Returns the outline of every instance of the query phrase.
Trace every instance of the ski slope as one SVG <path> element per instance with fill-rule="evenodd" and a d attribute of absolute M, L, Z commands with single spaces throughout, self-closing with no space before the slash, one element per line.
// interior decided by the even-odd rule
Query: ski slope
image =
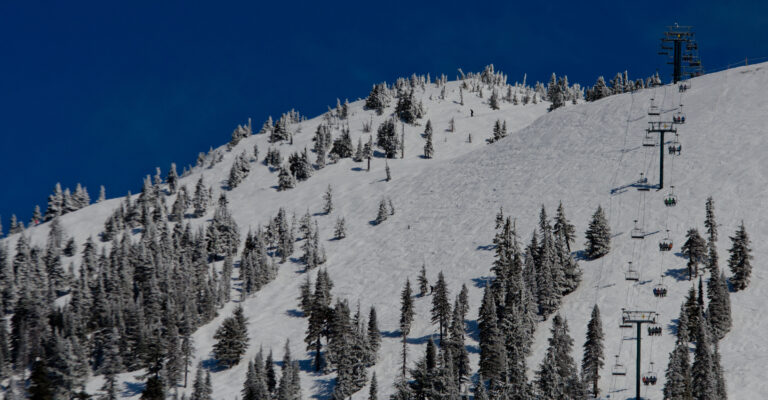
<path fill-rule="evenodd" d="M 485 281 L 493 259 L 494 216 L 500 207 L 516 220 L 521 241 L 528 242 L 543 204 L 552 217 L 560 200 L 577 232 L 576 250 L 583 248 L 583 233 L 597 205 L 604 206 L 613 234 L 611 254 L 595 261 L 579 261 L 584 273 L 580 287 L 564 299 L 560 312 L 567 319 L 575 344 L 573 357 L 579 362 L 592 305 L 598 303 L 604 321 L 606 362 L 600 383 L 602 394 L 616 400 L 634 397 L 634 340 L 624 340 L 618 326 L 622 307 L 658 311 L 664 331 L 662 337 L 643 336 L 642 371 L 653 361 L 659 379 L 657 385 L 643 388 L 643 398 L 661 399 L 665 367 L 674 342 L 674 322 L 690 284 L 683 276 L 686 261 L 678 253 L 688 228 L 703 230 L 705 198 L 714 197 L 720 234 L 718 245 L 721 269 L 727 269 L 728 238 L 743 219 L 753 244 L 753 281 L 746 291 L 732 294 L 733 327 L 720 346 L 730 399 L 758 399 L 768 390 L 762 367 L 768 360 L 768 348 L 759 333 L 768 329 L 763 303 L 768 293 L 762 263 L 768 256 L 768 227 L 763 216 L 768 214 L 768 140 L 765 136 L 768 64 L 757 64 L 692 79 L 692 88 L 681 96 L 673 85 L 613 96 L 591 103 L 571 105 L 547 114 L 548 103 L 517 105 L 503 103 L 500 110 L 492 111 L 485 100 L 464 90 L 464 106 L 458 103 L 459 82 L 448 82 L 446 100 L 439 100 L 440 89 L 430 84 L 420 96 L 428 112 L 420 126 L 406 126 L 405 158 L 388 160 L 394 180 L 385 182 L 384 158 L 374 158 L 369 173 L 363 164 L 344 159 L 319 171 L 290 191 L 276 192 L 277 174 L 259 163 L 236 189 L 227 192 L 230 208 L 242 235 L 273 217 L 280 206 L 297 215 L 320 212 L 326 186 L 333 187 L 335 209 L 330 216 L 316 216 L 328 258 L 325 265 L 334 284 L 333 295 L 360 304 L 363 313 L 376 305 L 383 340 L 376 366 L 380 399 L 388 398 L 400 366 L 399 293 L 407 277 L 414 283 L 423 262 L 431 282 L 442 269 L 453 297 L 465 283 L 469 291 L 468 342 L 474 373 L 478 359 L 476 320 Z M 303 398 L 330 398 L 335 374 L 314 374 L 303 340 L 307 322 L 297 314 L 299 287 L 304 278 L 302 265 L 286 261 L 275 280 L 242 302 L 249 325 L 250 344 L 245 360 L 254 357 L 260 346 L 281 359 L 285 340 L 290 338 L 292 356 L 301 361 Z M 666 154 L 665 186 L 674 185 L 680 204 L 669 209 L 662 204 L 668 190 L 641 192 L 630 186 L 644 171 L 652 184 L 658 181 L 658 149 L 641 146 L 652 96 L 664 111 L 684 103 L 687 121 L 678 128 L 683 153 L 675 158 Z M 61 217 L 63 229 L 81 245 L 88 236 L 96 236 L 121 197 L 101 202 Z M 263 134 L 244 139 L 213 168 L 196 168 L 180 182 L 192 189 L 201 173 L 214 190 L 214 199 L 223 190 L 234 157 L 258 144 L 262 158 L 269 146 Z M 438 331 L 429 321 L 430 296 L 415 299 L 416 318 L 408 341 L 409 363 L 422 356 L 427 339 Z M 236 399 L 240 394 L 248 362 L 212 374 L 215 399 Z M 196 362 L 210 359 L 215 329 L 236 305 L 231 301 L 215 319 L 195 332 Z M 363 101 L 351 103 L 349 125 L 353 142 L 369 137 L 361 128 L 373 115 L 373 130 L 387 117 L 362 109 Z M 302 122 L 293 144 L 278 145 L 283 156 L 312 146 L 311 139 L 321 117 Z M 530 379 L 546 351 L 550 323 L 544 320 L 537 329 L 533 353 L 528 360 Z M 428 118 L 433 122 L 435 159 L 422 159 L 423 126 Z M 137 372 L 120 375 L 126 398 L 138 398 L 142 387 Z M 391 198 L 397 213 L 379 226 L 372 225 L 381 198 Z M 484 144 L 496 119 L 506 120 L 509 136 L 492 145 Z M 347 237 L 339 241 L 330 241 L 337 215 L 346 217 Z M 34 245 L 44 245 L 48 228 L 46 224 L 26 229 Z M 670 292 L 665 299 L 654 298 L 651 290 L 662 274 Z M 650 234 L 643 241 L 628 237 L 636 218 Z M 626 378 L 610 375 L 615 353 L 628 368 Z M 659 253 L 658 242 L 668 229 L 675 246 L 672 252 Z M 640 270 L 640 280 L 636 284 L 623 278 L 629 260 Z M 101 377 L 91 378 L 87 390 L 93 394 L 101 385 Z M 455 132 L 445 131 L 452 116 L 456 124 Z M 367 386 L 352 398 L 367 398 Z M 18 234 L 5 240 L 13 247 Z M 212 214 L 194 221 L 202 225 Z M 671 121 L 672 110 L 661 115 Z"/>

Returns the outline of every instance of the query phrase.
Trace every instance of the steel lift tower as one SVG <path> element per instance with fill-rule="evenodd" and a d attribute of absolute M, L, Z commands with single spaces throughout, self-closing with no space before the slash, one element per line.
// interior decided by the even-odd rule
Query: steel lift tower
<path fill-rule="evenodd" d="M 667 64 L 673 65 L 673 82 L 675 83 L 688 78 L 701 75 L 702 71 L 701 61 L 698 54 L 698 45 L 695 40 L 695 36 L 691 26 L 679 26 L 677 23 L 673 26 L 668 26 L 666 31 L 661 39 L 661 49 L 658 55 L 668 55 L 671 59 Z"/>
<path fill-rule="evenodd" d="M 658 314 L 653 311 L 630 311 L 622 308 L 622 324 L 636 324 L 637 331 L 637 335 L 636 339 L 637 343 L 636 350 L 637 350 L 636 361 L 636 396 L 635 400 L 641 400 L 640 394 L 641 372 L 641 343 L 642 331 L 641 326 L 645 323 L 655 324 L 657 319 Z"/>

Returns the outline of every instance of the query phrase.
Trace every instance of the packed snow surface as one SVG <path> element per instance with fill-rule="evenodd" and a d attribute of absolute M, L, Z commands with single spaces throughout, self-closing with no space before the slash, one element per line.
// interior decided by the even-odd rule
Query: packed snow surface
<path fill-rule="evenodd" d="M 642 372 L 653 362 L 659 383 L 642 389 L 644 398 L 660 400 L 668 354 L 673 349 L 675 320 L 691 282 L 685 277 L 685 260 L 679 252 L 686 231 L 693 226 L 703 232 L 705 198 L 714 197 L 720 234 L 718 245 L 721 269 L 726 269 L 731 236 L 743 219 L 752 240 L 754 258 L 752 282 L 745 292 L 732 293 L 733 329 L 719 344 L 730 399 L 761 399 L 768 390 L 764 367 L 768 361 L 768 346 L 762 334 L 768 327 L 765 309 L 768 287 L 762 267 L 768 255 L 766 216 L 768 212 L 768 140 L 765 135 L 768 76 L 768 64 L 758 64 L 694 78 L 691 89 L 682 94 L 672 85 L 612 96 L 592 103 L 569 105 L 548 113 L 548 103 L 521 105 L 502 103 L 500 110 L 491 110 L 486 100 L 464 90 L 464 105 L 459 104 L 459 82 L 448 82 L 446 100 L 439 100 L 440 89 L 431 84 L 420 94 L 428 113 L 417 125 L 406 125 L 405 157 L 388 160 L 394 180 L 385 182 L 384 158 L 374 158 L 369 173 L 365 165 L 346 158 L 319 171 L 290 191 L 276 191 L 277 174 L 259 163 L 236 189 L 227 192 L 230 208 L 242 235 L 273 217 L 281 206 L 298 215 L 320 212 L 326 186 L 334 188 L 334 213 L 316 216 L 328 258 L 325 265 L 334 283 L 333 296 L 348 299 L 353 309 L 358 301 L 365 315 L 371 305 L 376 306 L 383 341 L 375 367 L 381 399 L 389 397 L 400 366 L 399 293 L 408 277 L 413 283 L 423 262 L 431 282 L 443 270 L 453 298 L 464 283 L 469 287 L 468 346 L 475 373 L 478 359 L 476 320 L 483 289 L 493 258 L 494 217 L 500 206 L 516 220 L 521 241 L 528 242 L 543 204 L 552 217 L 560 200 L 578 233 L 574 252 L 583 248 L 583 233 L 598 204 L 606 210 L 613 236 L 610 255 L 594 261 L 579 260 L 584 276 L 579 289 L 565 297 L 560 312 L 567 319 L 575 344 L 573 357 L 579 362 L 591 308 L 598 303 L 604 321 L 606 362 L 599 385 L 604 396 L 619 400 L 634 397 L 635 341 L 618 327 L 622 308 L 657 311 L 664 331 L 661 337 L 642 336 Z M 330 398 L 335 374 L 320 375 L 311 371 L 311 354 L 305 351 L 304 337 L 307 323 L 297 310 L 299 286 L 304 279 L 303 265 L 289 261 L 281 265 L 277 279 L 243 301 L 251 341 L 245 360 L 253 358 L 261 347 L 280 358 L 287 338 L 294 358 L 301 361 L 303 398 Z M 672 157 L 665 152 L 665 189 L 640 192 L 632 185 L 643 171 L 652 184 L 658 181 L 659 147 L 642 147 L 651 97 L 662 108 L 662 120 L 670 120 L 679 104 L 685 104 L 686 124 L 677 126 L 683 154 Z M 243 140 L 213 168 L 196 168 L 180 182 L 193 189 L 201 173 L 214 190 L 214 200 L 223 189 L 234 157 L 258 144 L 261 158 L 270 146 L 265 135 L 255 135 Z M 104 222 L 121 199 L 115 198 L 61 217 L 64 230 L 79 243 L 101 231 Z M 415 299 L 416 317 L 408 342 L 409 363 L 422 356 L 427 339 L 438 331 L 429 321 L 430 296 Z M 212 374 L 215 400 L 239 398 L 248 363 L 241 364 Z M 236 304 L 232 301 L 194 335 L 197 361 L 210 360 L 215 330 Z M 373 133 L 384 117 L 363 109 L 363 101 L 351 102 L 349 122 L 353 143 L 369 137 L 361 128 L 373 117 Z M 283 155 L 312 147 L 311 138 L 322 117 L 301 122 L 293 144 L 278 145 Z M 546 320 L 538 324 L 533 353 L 528 360 L 530 379 L 546 349 L 550 323 Z M 434 127 L 435 159 L 422 159 L 424 123 L 430 119 Z M 138 398 L 142 386 L 135 372 L 120 375 L 126 398 Z M 385 223 L 372 226 L 381 198 L 391 199 L 396 211 Z M 506 121 L 509 137 L 490 145 L 485 143 L 497 118 Z M 48 229 L 46 224 L 26 230 L 34 245 L 44 245 Z M 347 238 L 330 241 L 337 215 L 346 218 Z M 670 292 L 666 298 L 655 298 L 651 292 L 663 275 Z M 641 279 L 635 283 L 623 278 L 629 260 L 639 269 Z M 657 242 L 668 232 L 675 245 L 672 252 L 660 253 Z M 615 353 L 628 370 L 627 377 L 611 376 Z M 675 207 L 665 207 L 662 201 L 672 184 L 680 203 Z M 629 238 L 636 219 L 649 234 L 643 241 Z M 101 376 L 90 379 L 87 389 L 93 394 L 101 385 Z M 455 118 L 456 132 L 446 131 L 451 118 Z M 352 398 L 367 398 L 367 386 Z M 203 224 L 210 216 L 192 222 Z"/>

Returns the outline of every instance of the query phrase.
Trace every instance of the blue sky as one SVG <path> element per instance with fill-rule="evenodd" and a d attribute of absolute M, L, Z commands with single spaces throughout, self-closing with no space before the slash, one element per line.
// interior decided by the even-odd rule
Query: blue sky
<path fill-rule="evenodd" d="M 466 71 L 478 71 L 491 62 L 515 81 L 527 73 L 529 81 L 545 81 L 552 72 L 568 75 L 570 82 L 592 85 L 598 75 L 611 76 L 627 68 L 632 78 L 645 77 L 659 69 L 668 78 L 668 68 L 656 53 L 663 27 L 676 22 L 695 26 L 705 68 L 716 69 L 746 57 L 768 56 L 767 2 L 727 1 L 565 2 L 403 2 L 265 2 L 137 1 L 127 2 L 55 2 L 51 1 L 0 2 L 0 193 L 0 215 L 6 230 L 12 212 L 27 222 L 36 203 L 43 208 L 56 181 L 72 188 L 80 181 L 96 199 L 99 185 L 105 184 L 109 198 L 140 190 L 142 177 L 160 166 L 165 173 L 172 161 L 181 166 L 193 163 L 198 152 L 226 143 L 233 128 L 251 116 L 258 127 L 268 115 L 278 116 L 292 107 L 311 117 L 323 112 L 339 98 L 364 98 L 373 83 L 417 73 L 446 74 L 453 80 L 459 67 Z"/>

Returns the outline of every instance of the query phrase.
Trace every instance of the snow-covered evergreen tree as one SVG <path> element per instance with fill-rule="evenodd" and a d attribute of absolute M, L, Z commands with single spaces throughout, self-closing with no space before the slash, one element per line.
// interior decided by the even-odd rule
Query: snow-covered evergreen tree
<path fill-rule="evenodd" d="M 418 277 L 419 293 L 420 296 L 425 296 L 428 292 L 429 287 L 426 272 L 426 267 L 425 263 L 423 263 Z"/>
<path fill-rule="evenodd" d="M 449 295 L 446 282 L 442 271 L 439 272 L 438 278 L 435 284 L 433 292 L 431 314 L 431 320 L 433 324 L 439 324 L 439 333 L 441 344 L 448 329 L 451 317 L 451 306 L 449 300 Z"/>
<path fill-rule="evenodd" d="M 732 325 L 730 295 L 725 275 L 721 273 L 721 275 L 715 275 L 711 277 L 707 284 L 707 294 L 709 301 L 708 307 L 706 313 L 707 320 L 711 335 L 717 340 L 723 339 L 730 330 Z"/>
<path fill-rule="evenodd" d="M 732 246 L 729 250 L 730 254 L 729 263 L 729 267 L 732 273 L 731 281 L 735 291 L 744 290 L 749 285 L 752 268 L 750 260 L 754 257 L 751 254 L 750 241 L 743 222 L 743 221 L 734 236 L 730 238 L 732 242 Z"/>
<path fill-rule="evenodd" d="M 678 340 L 673 351 L 670 353 L 669 360 L 665 376 L 666 379 L 663 391 L 664 398 L 670 400 L 689 400 L 693 399 L 692 395 L 690 361 L 688 344 Z"/>
<path fill-rule="evenodd" d="M 684 256 L 688 257 L 688 274 L 689 280 L 698 275 L 698 265 L 705 261 L 707 253 L 707 246 L 705 241 L 699 234 L 698 230 L 696 228 L 692 228 L 687 231 L 686 236 L 687 240 L 681 247 L 681 251 Z"/>
<path fill-rule="evenodd" d="M 610 247 L 610 227 L 601 206 L 598 207 L 594 214 L 587 230 L 585 234 L 587 241 L 585 245 L 587 256 L 592 259 L 598 258 L 608 254 Z"/>
<path fill-rule="evenodd" d="M 343 217 L 338 217 L 334 228 L 334 237 L 335 239 L 340 240 L 346 237 L 346 227 L 345 218 Z"/>
<path fill-rule="evenodd" d="M 233 316 L 226 318 L 213 337 L 217 342 L 214 344 L 213 349 L 214 356 L 219 363 L 227 367 L 238 364 L 242 356 L 245 352 L 248 346 L 247 320 L 244 316 L 242 307 L 237 307 L 234 312 Z"/>
<path fill-rule="evenodd" d="M 323 213 L 326 215 L 330 214 L 333 210 L 333 193 L 331 185 L 329 184 L 326 191 L 323 196 L 324 203 L 323 208 Z"/>
<path fill-rule="evenodd" d="M 230 170 L 228 181 L 228 185 L 230 189 L 236 188 L 247 176 L 250 171 L 250 164 L 247 156 L 244 150 L 234 161 Z"/>
<path fill-rule="evenodd" d="M 294 177 L 289 171 L 289 169 L 285 167 L 281 167 L 278 176 L 278 191 L 284 191 L 295 187 L 296 183 L 296 179 Z"/>
<path fill-rule="evenodd" d="M 586 341 L 584 344 L 584 350 L 582 362 L 582 379 L 584 383 L 592 385 L 592 395 L 596 398 L 599 394 L 598 384 L 600 377 L 599 373 L 604 364 L 604 347 L 603 343 L 604 337 L 599 309 L 596 303 L 593 308 L 590 320 L 587 327 Z"/>
<path fill-rule="evenodd" d="M 400 147 L 400 142 L 396 132 L 394 120 L 390 118 L 388 118 L 380 124 L 377 130 L 377 141 L 376 143 L 385 153 L 386 158 L 395 158 Z"/>
<path fill-rule="evenodd" d="M 407 278 L 405 286 L 401 293 L 401 302 L 399 326 L 401 332 L 403 348 L 402 349 L 402 378 L 405 379 L 407 368 L 407 337 L 410 331 L 414 316 L 414 307 L 412 297 L 412 292 L 409 280 Z"/>
<path fill-rule="evenodd" d="M 389 218 L 390 212 L 389 208 L 385 199 L 382 199 L 379 204 L 379 206 L 376 218 L 375 217 L 374 222 L 376 225 L 380 224 Z"/>

